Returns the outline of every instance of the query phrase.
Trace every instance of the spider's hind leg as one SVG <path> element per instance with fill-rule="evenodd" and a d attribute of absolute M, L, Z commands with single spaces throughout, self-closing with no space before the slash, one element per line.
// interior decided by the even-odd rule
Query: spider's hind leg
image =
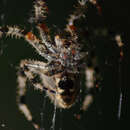
<path fill-rule="evenodd" d="M 20 67 L 18 73 L 18 77 L 17 82 L 18 80 L 17 98 L 17 102 L 19 110 L 23 113 L 27 120 L 30 121 L 35 128 L 37 130 L 41 129 L 40 128 L 40 127 L 35 121 L 27 105 L 26 104 L 26 83 L 28 79 L 34 87 L 36 89 L 41 91 L 42 92 L 44 90 L 49 91 L 53 91 L 51 90 L 50 90 L 43 85 L 42 73 L 43 74 L 47 72 L 45 71 L 47 71 L 45 67 L 46 65 L 46 63 L 38 61 L 34 61 L 28 60 L 30 61 L 24 60 L 20 63 Z"/>
<path fill-rule="evenodd" d="M 87 66 L 85 69 L 85 93 L 84 91 L 85 96 L 84 96 L 82 105 L 81 106 L 80 110 L 78 114 L 75 114 L 76 119 L 81 119 L 81 118 L 84 113 L 85 112 L 87 111 L 97 96 L 99 91 L 100 93 L 101 89 L 100 84 L 101 79 L 101 75 L 100 74 L 99 69 L 96 65 L 94 66 Z"/>

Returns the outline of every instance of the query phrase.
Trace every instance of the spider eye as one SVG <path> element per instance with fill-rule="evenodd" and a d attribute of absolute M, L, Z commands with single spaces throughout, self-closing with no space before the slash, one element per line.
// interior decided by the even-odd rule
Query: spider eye
<path fill-rule="evenodd" d="M 71 89 L 72 89 L 74 85 L 73 81 L 70 79 L 66 79 L 68 80 L 61 80 L 59 83 L 59 87 L 62 89 L 68 89 L 66 88 Z"/>

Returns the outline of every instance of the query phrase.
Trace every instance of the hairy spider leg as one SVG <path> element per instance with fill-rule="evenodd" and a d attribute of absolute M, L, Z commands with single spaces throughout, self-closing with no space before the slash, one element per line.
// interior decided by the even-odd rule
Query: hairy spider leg
<path fill-rule="evenodd" d="M 101 14 L 101 7 L 98 5 L 97 0 L 78 0 L 78 2 L 75 8 L 75 11 L 69 16 L 67 25 L 66 26 L 65 30 L 71 34 L 71 36 L 73 36 L 76 41 L 77 37 L 77 33 L 75 32 L 78 32 L 78 28 L 76 27 L 75 22 L 77 20 L 81 20 L 79 19 L 84 18 L 87 10 L 88 5 L 86 4 L 90 3 L 94 5 L 98 10 L 98 13 Z"/>
<path fill-rule="evenodd" d="M 50 38 L 49 33 L 49 29 L 45 23 L 46 23 L 45 21 L 48 14 L 48 8 L 45 1 L 43 0 L 36 0 L 34 3 L 34 17 L 32 18 L 34 23 L 35 23 L 38 30 L 39 30 L 40 36 L 40 37 L 42 41 L 46 46 L 50 52 L 55 53 L 55 48 L 53 44 L 51 43 L 53 43 Z"/>
<path fill-rule="evenodd" d="M 53 43 L 49 35 L 49 30 L 47 26 L 43 23 L 42 24 L 38 24 L 37 26 L 37 30 L 38 28 L 40 35 L 40 39 L 41 37 L 42 41 L 48 49 L 50 52 L 55 54 L 56 52 L 56 47 L 54 45 L 54 41 Z M 48 31 L 47 32 L 47 30 L 48 30 Z"/>
<path fill-rule="evenodd" d="M 46 65 L 47 64 L 39 61 L 23 60 L 22 60 L 20 64 L 20 67 L 18 72 L 18 76 L 17 83 L 18 81 L 17 98 L 17 102 L 19 109 L 24 115 L 28 121 L 30 121 L 35 128 L 35 129 L 39 130 L 40 126 L 35 122 L 35 120 L 32 115 L 29 109 L 26 104 L 26 84 L 27 80 L 29 80 L 34 88 L 34 89 L 39 90 L 42 92 L 44 90 L 49 92 L 53 94 L 55 94 L 56 93 L 54 89 L 51 89 L 45 86 L 44 83 L 42 74 L 47 73 Z"/>
<path fill-rule="evenodd" d="M 85 85 L 86 89 L 85 92 L 86 90 L 86 95 L 83 102 L 81 109 L 82 111 L 86 111 L 90 105 L 93 101 L 93 93 L 95 86 L 95 82 L 96 78 L 95 75 L 95 71 L 93 67 L 87 67 L 85 71 Z"/>
<path fill-rule="evenodd" d="M 74 8 L 76 8 L 74 12 L 70 15 L 67 21 L 69 22 L 67 24 L 65 30 L 71 34 L 71 36 L 73 36 L 76 41 L 77 37 L 77 33 L 76 32 L 78 31 L 75 25 L 75 21 L 83 17 L 85 17 L 85 15 L 87 7 L 86 2 L 87 4 L 87 0 L 78 0 L 78 3 L 76 7 Z"/>
<path fill-rule="evenodd" d="M 49 51 L 41 40 L 36 37 L 31 31 L 29 32 L 25 31 L 27 30 L 21 29 L 17 26 L 12 26 L 14 27 L 10 26 L 6 26 L 4 27 L 0 27 L 0 38 L 4 35 L 7 37 L 12 36 L 10 37 L 15 37 L 16 39 L 23 38 L 24 38 L 25 42 L 26 41 L 36 49 L 37 53 L 49 61 L 51 61 L 53 59 L 52 56 L 48 55 L 48 51 Z"/>
<path fill-rule="evenodd" d="M 85 69 L 85 88 L 86 86 L 85 91 L 85 96 L 83 100 L 83 102 L 81 106 L 79 114 L 75 114 L 75 116 L 77 119 L 81 119 L 82 116 L 84 112 L 88 110 L 89 107 L 92 103 L 94 99 L 97 92 L 100 91 L 100 85 L 101 77 L 99 73 L 99 69 L 98 71 L 97 69 L 94 65 L 92 66 L 87 66 Z"/>
<path fill-rule="evenodd" d="M 38 24 L 38 23 L 42 23 L 46 18 L 48 14 L 48 8 L 46 4 L 45 0 L 35 0 L 34 3 L 33 7 L 34 9 L 34 16 L 32 17 L 33 21 L 31 22 L 34 22 Z"/>

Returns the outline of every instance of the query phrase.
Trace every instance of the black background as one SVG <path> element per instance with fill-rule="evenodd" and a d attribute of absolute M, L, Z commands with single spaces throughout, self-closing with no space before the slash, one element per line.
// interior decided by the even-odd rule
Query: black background
<path fill-rule="evenodd" d="M 108 41 L 104 38 L 96 39 L 102 44 L 96 45 L 99 58 L 101 62 L 101 70 L 103 79 L 102 84 L 103 87 L 101 92 L 98 97 L 88 111 L 84 114 L 83 118 L 79 121 L 75 120 L 73 115 L 77 112 L 79 107 L 72 108 L 69 110 L 63 110 L 61 113 L 59 109 L 56 116 L 56 130 L 60 130 L 58 129 L 62 126 L 62 130 L 69 130 L 73 129 L 78 130 L 86 130 L 115 129 L 121 129 L 121 124 L 126 118 L 128 113 L 127 102 L 127 80 L 128 82 L 127 72 L 128 60 L 127 62 L 128 48 L 128 29 L 129 18 L 128 11 L 129 5 L 127 1 L 115 0 L 100 0 L 99 2 L 102 8 L 102 16 L 95 17 L 94 13 L 97 13 L 91 9 L 88 14 L 89 18 L 89 23 L 97 27 L 97 26 L 108 28 L 113 31 L 110 33 L 112 37 L 115 32 L 122 34 L 125 45 L 124 50 L 124 58 L 122 68 L 122 72 L 119 74 L 118 67 L 119 67 L 118 59 L 118 55 L 119 51 L 118 47 L 112 43 L 109 44 L 111 37 Z M 7 38 L 3 38 L 0 42 L 0 130 L 35 130 L 32 126 L 17 109 L 16 100 L 16 85 L 17 87 L 16 78 L 16 69 L 21 59 L 27 59 L 31 58 L 36 59 L 41 59 L 34 51 L 25 41 L 21 40 L 11 39 Z M 1 25 L 19 25 L 29 27 L 29 23 L 27 23 L 27 20 L 31 14 L 33 0 L 20 0 L 22 1 L 14 0 L 0 0 L 0 14 L 2 18 L 4 14 L 4 19 L 1 18 L 0 24 Z M 49 25 L 53 24 L 62 27 L 66 23 L 66 19 L 69 13 L 72 11 L 75 0 L 47 0 L 49 7 L 49 15 L 50 13 L 49 21 Z M 28 102 L 30 108 L 38 119 L 40 124 L 40 112 L 42 107 L 42 103 L 44 99 L 44 96 L 30 88 L 27 96 L 28 98 L 27 102 Z M 48 130 L 51 126 L 51 122 L 53 114 L 53 106 L 46 97 L 46 105 L 44 109 L 45 116 L 44 123 L 46 130 Z M 119 94 L 119 76 L 122 75 L 123 87 L 123 102 L 121 120 L 119 121 L 117 117 L 118 110 Z M 3 124 L 7 125 L 3 128 L 1 125 Z M 108 63 L 106 66 L 106 60 Z"/>

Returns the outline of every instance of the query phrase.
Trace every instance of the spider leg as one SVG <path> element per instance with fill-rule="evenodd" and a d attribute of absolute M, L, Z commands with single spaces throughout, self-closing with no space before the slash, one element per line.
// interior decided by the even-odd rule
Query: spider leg
<path fill-rule="evenodd" d="M 78 0 L 78 3 L 76 7 L 74 8 L 76 8 L 74 12 L 69 16 L 67 25 L 66 26 L 65 30 L 71 34 L 71 36 L 74 36 L 72 37 L 77 38 L 77 33 L 76 32 L 78 31 L 75 24 L 75 21 L 82 18 L 83 17 L 85 17 L 86 9 L 87 9 L 87 5 L 86 4 L 88 0 Z"/>
<path fill-rule="evenodd" d="M 46 47 L 44 43 L 40 42 L 42 41 L 40 40 L 31 32 L 27 32 L 26 30 L 22 29 L 21 29 L 17 26 L 12 26 L 14 27 L 8 26 L 4 26 L 6 27 L 0 27 L 0 38 L 3 36 L 9 37 L 9 36 L 17 38 L 15 39 L 22 38 L 35 48 L 39 55 L 40 55 L 49 61 L 50 61 L 53 59 L 49 54 L 48 56 L 48 51 L 49 51 Z"/>
<path fill-rule="evenodd" d="M 85 71 L 85 88 L 86 86 L 85 91 L 85 96 L 83 100 L 83 102 L 81 106 L 79 114 L 77 114 L 74 116 L 78 119 L 80 119 L 82 115 L 86 110 L 87 112 L 87 110 L 93 101 L 93 92 L 95 87 L 95 83 L 94 70 L 93 68 L 89 68 L 87 67 Z"/>
<path fill-rule="evenodd" d="M 45 1 L 43 0 L 35 0 L 34 3 L 33 8 L 34 6 L 34 17 L 30 18 L 32 19 L 32 22 L 39 23 L 43 22 L 46 18 L 48 14 L 48 8 Z"/>
<path fill-rule="evenodd" d="M 36 26 L 39 31 L 40 35 L 40 37 L 42 41 L 46 46 L 49 50 L 50 52 L 55 53 L 55 48 L 53 44 L 52 43 L 51 39 L 49 35 L 49 29 L 47 25 L 45 24 L 45 20 L 47 16 L 48 12 L 48 8 L 45 1 L 43 0 L 36 0 L 34 3 L 34 17 L 33 19 L 35 20 L 33 20 L 36 25 Z"/>
<path fill-rule="evenodd" d="M 85 81 L 87 82 L 85 82 L 86 90 L 87 92 L 83 102 L 82 108 L 80 108 L 84 111 L 86 111 L 91 103 L 92 103 L 93 99 L 93 93 L 92 95 L 93 91 L 93 90 L 95 86 L 95 79 L 94 74 L 95 72 L 93 68 L 88 68 L 87 66 L 85 73 L 86 77 Z"/>
<path fill-rule="evenodd" d="M 98 4 L 97 0 L 78 0 L 78 2 L 75 8 L 75 11 L 69 16 L 67 25 L 66 26 L 65 30 L 70 33 L 70 35 L 74 37 L 74 39 L 77 39 L 77 35 L 78 35 L 80 34 L 76 34 L 82 29 L 79 27 L 76 27 L 75 23 L 76 21 L 86 17 L 87 9 L 89 5 L 89 3 L 94 5 L 98 10 L 99 14 L 101 14 L 101 8 Z M 79 28 L 79 30 L 77 29 Z"/>
<path fill-rule="evenodd" d="M 53 43 L 49 35 L 49 30 L 45 23 L 40 23 L 38 24 L 37 25 L 37 30 L 38 28 L 40 35 L 40 39 L 41 37 L 42 41 L 48 49 L 50 52 L 55 54 L 56 52 L 56 48 Z"/>
<path fill-rule="evenodd" d="M 17 82 L 18 80 L 17 98 L 17 102 L 19 109 L 24 115 L 28 121 L 30 121 L 35 128 L 37 130 L 39 130 L 40 126 L 36 123 L 27 105 L 26 104 L 26 84 L 27 80 L 29 80 L 36 90 L 40 90 L 42 92 L 43 90 L 48 91 L 51 93 L 55 94 L 55 90 L 53 89 L 51 89 L 45 86 L 43 80 L 43 75 L 41 75 L 47 73 L 46 67 L 46 63 L 45 63 L 38 61 L 34 61 L 28 60 L 30 61 L 24 60 L 20 63 L 20 68 L 18 73 L 18 77 Z"/>
<path fill-rule="evenodd" d="M 89 106 L 92 104 L 94 99 L 97 92 L 100 91 L 99 84 L 100 82 L 98 81 L 102 80 L 99 78 L 101 78 L 97 70 L 95 69 L 97 68 L 95 68 L 91 66 L 92 67 L 88 66 L 90 67 L 86 67 L 85 72 L 85 86 L 86 86 L 85 90 L 86 88 L 85 92 L 85 96 L 83 100 L 82 106 L 81 106 L 79 114 L 77 114 L 74 116 L 78 119 L 80 119 L 84 112 L 88 110 Z"/>

